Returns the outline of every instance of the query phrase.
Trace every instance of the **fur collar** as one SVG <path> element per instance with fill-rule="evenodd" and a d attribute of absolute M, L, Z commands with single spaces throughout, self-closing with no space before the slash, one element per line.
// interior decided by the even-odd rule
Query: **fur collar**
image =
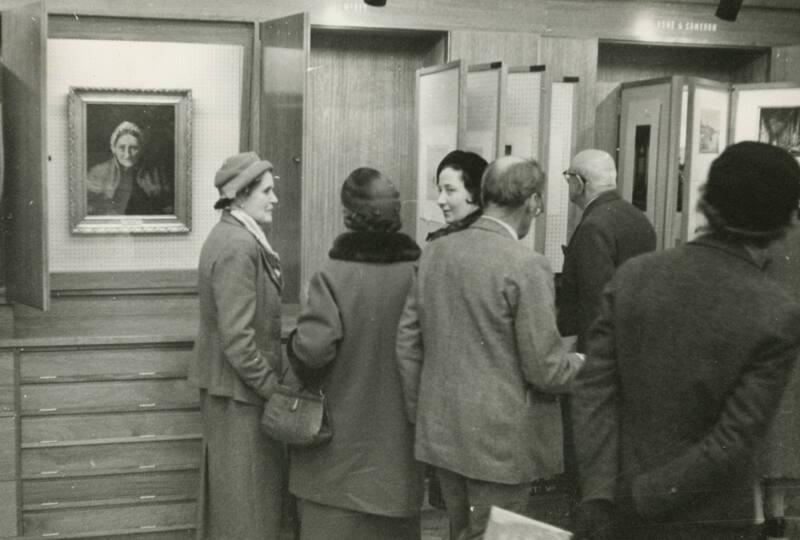
<path fill-rule="evenodd" d="M 482 210 L 478 209 L 469 214 L 460 220 L 451 223 L 428 234 L 425 240 L 429 242 L 458 231 L 464 230 L 468 228 L 482 216 Z"/>
<path fill-rule="evenodd" d="M 418 259 L 421 251 L 415 242 L 405 234 L 399 233 L 368 232 L 362 231 L 351 231 L 337 237 L 329 253 L 331 259 L 355 262 L 380 263 L 390 263 L 406 261 L 414 261 Z"/>

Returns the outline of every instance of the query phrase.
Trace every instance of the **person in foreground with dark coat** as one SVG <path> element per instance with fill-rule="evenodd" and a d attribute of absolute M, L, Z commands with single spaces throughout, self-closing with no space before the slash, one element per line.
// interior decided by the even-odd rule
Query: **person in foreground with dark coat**
<path fill-rule="evenodd" d="M 284 445 L 269 438 L 260 430 L 260 419 L 264 403 L 274 393 L 282 368 L 281 330 L 281 299 L 282 281 L 279 256 L 272 248 L 260 225 L 272 222 L 273 207 L 277 204 L 271 163 L 261 159 L 252 151 L 229 157 L 216 174 L 214 183 L 221 195 L 214 208 L 223 210 L 220 220 L 209 233 L 200 254 L 198 283 L 200 322 L 195 348 L 196 360 L 190 365 L 189 380 L 199 388 L 204 435 L 198 537 L 212 540 L 274 538 L 279 537 L 285 467 Z"/>
<path fill-rule="evenodd" d="M 397 332 L 397 357 L 409 418 L 416 423 L 415 457 L 437 469 L 454 539 L 479 539 L 483 534 L 492 505 L 518 512 L 525 512 L 533 479 L 551 478 L 562 471 L 561 415 L 556 393 L 567 392 L 583 361 L 581 355 L 566 353 L 555 322 L 553 278 L 547 259 L 518 242 L 529 232 L 532 220 L 543 211 L 544 174 L 537 163 L 506 155 L 489 165 L 482 180 L 483 215 L 467 229 L 427 244 Z"/>
<path fill-rule="evenodd" d="M 589 333 L 586 364 L 579 376 L 573 396 L 573 416 L 582 493 L 580 538 L 669 539 L 750 539 L 757 535 L 754 519 L 755 453 L 779 402 L 800 347 L 800 305 L 764 274 L 765 252 L 770 243 L 784 235 L 797 212 L 800 195 L 800 166 L 786 151 L 762 143 L 744 142 L 728 147 L 712 164 L 699 206 L 709 222 L 709 233 L 672 250 L 636 257 L 622 265 L 604 291 L 601 314 Z"/>
<path fill-rule="evenodd" d="M 396 187 L 373 168 L 357 168 L 347 177 L 340 192 L 348 231 L 337 237 L 321 270 L 311 277 L 307 300 L 287 349 L 292 366 L 300 380 L 320 383 L 328 401 L 333 437 L 326 445 L 312 448 L 291 448 L 290 491 L 300 499 L 301 540 L 419 540 L 422 496 L 422 469 L 413 456 L 413 426 L 405 415 L 401 382 L 396 366 L 394 345 L 401 311 L 412 280 L 414 265 L 421 251 L 413 240 L 400 232 L 400 198 Z"/>
<path fill-rule="evenodd" d="M 795 493 L 800 485 L 800 362 L 796 362 L 777 412 L 766 437 L 759 460 L 762 491 L 762 505 L 765 521 L 762 528 L 764 539 L 786 540 L 800 536 L 800 524 L 788 522 L 785 516 L 790 496 Z M 774 279 L 800 302 L 800 229 L 796 225 L 786 237 L 770 246 L 770 259 L 766 269 L 767 274 Z"/>

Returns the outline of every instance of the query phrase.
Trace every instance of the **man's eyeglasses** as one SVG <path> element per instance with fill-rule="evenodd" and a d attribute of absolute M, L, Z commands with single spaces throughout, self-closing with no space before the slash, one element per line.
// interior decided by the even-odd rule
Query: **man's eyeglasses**
<path fill-rule="evenodd" d="M 562 172 L 563 177 L 568 181 L 572 178 L 578 179 L 581 183 L 585 183 L 585 181 L 581 175 L 577 173 L 567 170 L 566 170 Z"/>

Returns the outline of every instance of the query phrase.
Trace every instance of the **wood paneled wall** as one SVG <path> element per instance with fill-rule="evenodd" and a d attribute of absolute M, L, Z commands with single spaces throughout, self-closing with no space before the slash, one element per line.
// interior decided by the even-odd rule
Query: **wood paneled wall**
<path fill-rule="evenodd" d="M 169 0 L 121 2 L 117 0 L 48 0 L 48 10 L 52 13 L 67 14 L 170 18 L 181 19 L 189 18 L 219 20 L 265 20 L 303 12 L 309 12 L 312 25 L 350 27 L 422 29 L 479 28 L 502 30 L 535 31 L 544 27 L 545 0 L 504 0 L 497 2 L 490 0 L 437 0 L 433 2 L 421 2 L 417 0 L 389 0 L 384 8 L 371 7 L 358 0 L 239 0 L 235 1 L 203 0 Z M 31 0 L 0 0 L 0 10 L 27 3 Z"/>
<path fill-rule="evenodd" d="M 501 32 L 479 31 L 456 30 L 450 32 L 448 60 L 454 60 L 461 59 L 468 65 L 498 61 L 502 61 L 506 66 L 515 66 L 536 65 L 539 60 L 539 35 L 531 32 Z"/>
<path fill-rule="evenodd" d="M 796 5 L 790 10 L 756 8 L 746 1 L 736 22 L 723 21 L 715 17 L 715 9 L 707 5 L 695 4 L 655 3 L 639 1 L 601 0 L 544 0 L 546 4 L 546 35 L 584 37 L 589 36 L 607 40 L 668 43 L 672 44 L 757 46 L 787 45 L 797 43 L 800 24 L 800 6 Z"/>
<path fill-rule="evenodd" d="M 788 46 L 786 47 L 777 47 L 772 49 L 770 72 L 770 82 L 795 81 L 800 81 L 800 46 Z"/>
<path fill-rule="evenodd" d="M 432 34 L 368 33 L 312 30 L 306 134 L 309 138 L 304 175 L 303 206 L 304 224 L 302 233 L 303 273 L 301 283 L 305 283 L 324 261 L 335 237 L 344 230 L 340 199 L 341 184 L 351 170 L 361 165 L 379 169 L 398 186 L 403 202 L 406 231 L 415 207 L 416 189 L 414 146 L 414 119 L 415 71 L 430 59 L 429 51 L 436 48 L 444 36 L 438 33 Z"/>
<path fill-rule="evenodd" d="M 695 47 L 660 46 L 637 44 L 600 43 L 598 57 L 598 80 L 606 82 L 633 81 L 677 75 L 700 77 L 723 82 L 734 82 L 734 78 L 745 76 L 749 78 L 748 82 L 765 82 L 767 74 L 765 59 L 769 58 L 768 49 L 699 48 Z"/>

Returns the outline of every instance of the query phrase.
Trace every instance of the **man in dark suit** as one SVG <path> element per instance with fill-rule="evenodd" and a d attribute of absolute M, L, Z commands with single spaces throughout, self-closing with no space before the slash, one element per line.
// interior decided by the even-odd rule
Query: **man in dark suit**
<path fill-rule="evenodd" d="M 568 183 L 570 200 L 583 211 L 582 218 L 565 250 L 561 278 L 556 297 L 559 330 L 563 336 L 570 337 L 578 352 L 585 353 L 586 335 L 599 310 L 602 290 L 622 263 L 634 256 L 654 250 L 656 246 L 656 235 L 653 227 L 644 213 L 620 196 L 616 190 L 617 170 L 613 159 L 608 153 L 589 148 L 575 155 L 564 175 Z M 567 396 L 561 401 L 564 416 L 565 476 L 571 508 L 578 503 L 579 499 L 574 443 L 570 418 L 571 400 Z"/>
<path fill-rule="evenodd" d="M 656 246 L 655 231 L 644 213 L 620 197 L 616 190 L 616 179 L 617 173 L 614 161 L 608 153 L 589 148 L 577 154 L 572 160 L 564 175 L 569 185 L 570 200 L 583 210 L 582 218 L 565 250 L 560 286 L 557 292 L 558 326 L 562 336 L 577 336 L 576 350 L 585 353 L 586 334 L 598 311 L 603 288 L 620 265 L 631 257 L 654 250 Z"/>
<path fill-rule="evenodd" d="M 699 207 L 709 221 L 709 232 L 676 249 L 635 257 L 620 267 L 604 291 L 600 315 L 588 334 L 587 361 L 573 396 L 573 416 L 582 493 L 583 530 L 578 538 L 670 539 L 754 539 L 754 453 L 775 411 L 800 347 L 800 305 L 763 273 L 768 245 L 784 234 L 797 210 L 800 193 L 800 166 L 786 151 L 763 143 L 745 142 L 729 147 L 712 164 Z"/>

